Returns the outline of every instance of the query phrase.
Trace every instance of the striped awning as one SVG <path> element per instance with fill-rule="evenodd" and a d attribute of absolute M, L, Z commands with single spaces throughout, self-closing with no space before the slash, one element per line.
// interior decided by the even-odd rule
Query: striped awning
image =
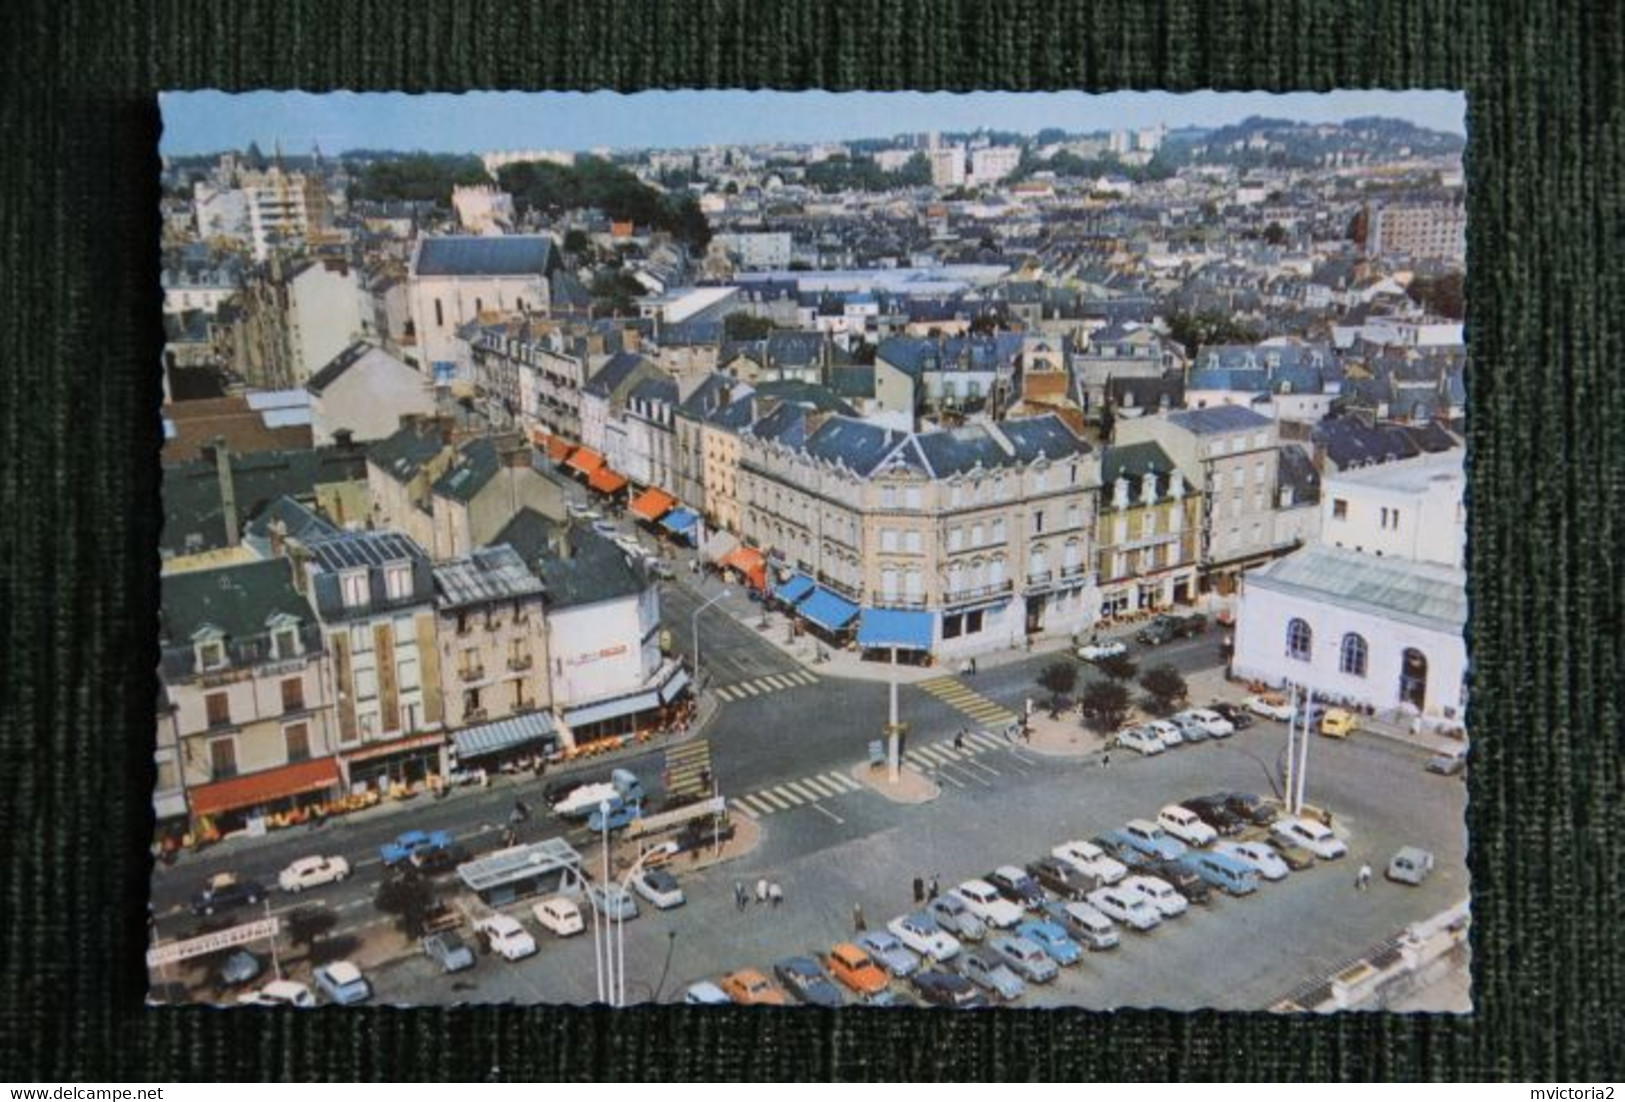
<path fill-rule="evenodd" d="M 460 761 L 543 743 L 557 744 L 558 738 L 555 724 L 551 713 L 538 711 L 463 729 L 454 733 L 453 744 Z"/>

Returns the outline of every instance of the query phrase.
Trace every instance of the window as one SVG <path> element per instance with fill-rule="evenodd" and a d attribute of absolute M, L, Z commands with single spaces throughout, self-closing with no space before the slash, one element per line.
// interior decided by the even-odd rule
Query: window
<path fill-rule="evenodd" d="M 905 503 L 907 508 L 912 509 L 921 509 L 923 498 L 921 487 L 911 486 L 906 489 L 905 494 Z"/>
<path fill-rule="evenodd" d="M 1033 532 L 1040 535 L 1044 530 L 1044 510 L 1036 510 L 1033 514 Z"/>
<path fill-rule="evenodd" d="M 393 601 L 405 600 L 411 596 L 411 566 L 405 563 L 392 563 L 385 567 L 385 587 L 388 598 Z"/>
<path fill-rule="evenodd" d="M 1006 538 L 1006 527 L 1004 519 L 1000 518 L 995 520 L 992 525 L 992 542 L 999 544 L 1005 543 Z"/>
<path fill-rule="evenodd" d="M 1215 469 L 1212 473 L 1212 490 L 1216 492 L 1221 491 L 1224 486 L 1224 471 Z"/>
<path fill-rule="evenodd" d="M 295 677 L 282 680 L 280 685 L 282 702 L 282 711 L 286 713 L 304 710 L 303 677 Z"/>
<path fill-rule="evenodd" d="M 275 631 L 273 635 L 273 645 L 275 657 L 279 659 L 287 659 L 295 656 L 299 653 L 297 629 L 291 627 L 284 627 Z"/>
<path fill-rule="evenodd" d="M 437 297 L 434 301 L 435 322 L 436 328 L 444 327 L 444 322 L 442 301 Z"/>
<path fill-rule="evenodd" d="M 379 730 L 379 714 L 374 711 L 357 712 L 357 727 L 362 740 L 371 740 L 376 736 Z"/>
<path fill-rule="evenodd" d="M 369 627 L 362 625 L 357 625 L 350 628 L 351 649 L 353 653 L 360 654 L 370 653 L 373 649 L 373 636 Z"/>
<path fill-rule="evenodd" d="M 399 689 L 403 692 L 414 690 L 420 687 L 420 679 L 419 664 L 417 658 L 406 658 L 399 661 L 397 668 Z"/>
<path fill-rule="evenodd" d="M 978 633 L 983 629 L 984 615 L 984 610 L 975 610 L 965 614 L 965 634 L 972 634 Z"/>
<path fill-rule="evenodd" d="M 224 691 L 208 693 L 205 699 L 208 727 L 214 727 L 227 726 L 231 725 L 229 698 L 228 694 Z"/>
<path fill-rule="evenodd" d="M 197 647 L 197 659 L 200 669 L 205 670 L 218 669 L 226 664 L 226 651 L 222 640 L 215 638 L 199 643 Z"/>
<path fill-rule="evenodd" d="M 306 761 L 311 757 L 308 726 L 302 722 L 290 726 L 284 729 L 284 734 L 286 746 L 286 760 L 290 763 Z"/>
<path fill-rule="evenodd" d="M 1261 485 L 1265 482 L 1266 474 L 1266 463 L 1261 459 L 1255 462 L 1254 469 L 1254 482 Z"/>
<path fill-rule="evenodd" d="M 895 486 L 887 485 L 882 488 L 882 506 L 887 509 L 892 509 L 896 508 L 897 502 L 897 491 Z"/>
<path fill-rule="evenodd" d="M 942 623 L 942 638 L 947 639 L 959 637 L 963 631 L 964 618 L 960 615 L 944 616 Z"/>
<path fill-rule="evenodd" d="M 912 553 L 921 553 L 923 550 L 923 541 L 921 532 L 914 530 L 909 530 L 904 533 L 905 537 L 905 551 Z"/>
<path fill-rule="evenodd" d="M 980 522 L 973 524 L 971 531 L 971 546 L 976 547 L 983 545 L 985 533 L 983 525 Z"/>
<path fill-rule="evenodd" d="M 1067 514 L 1067 528 L 1075 528 L 1081 526 L 1081 507 L 1077 504 L 1073 504 L 1068 507 Z"/>
<path fill-rule="evenodd" d="M 916 567 L 910 567 L 905 573 L 905 592 L 909 598 L 918 599 L 923 595 L 923 581 L 921 571 Z"/>
<path fill-rule="evenodd" d="M 896 552 L 898 544 L 897 537 L 898 533 L 895 529 L 887 528 L 881 529 L 881 547 L 882 551 L 891 552 Z"/>
<path fill-rule="evenodd" d="M 956 552 L 961 549 L 963 542 L 963 529 L 959 527 L 950 528 L 947 535 L 947 544 L 949 552 Z"/>
<path fill-rule="evenodd" d="M 1006 563 L 1003 556 L 999 556 L 992 560 L 990 583 L 995 586 L 1002 585 L 1005 580 L 1006 574 Z"/>
<path fill-rule="evenodd" d="M 1348 503 L 1346 499 L 1334 498 L 1332 502 L 1332 514 L 1334 519 L 1339 520 L 1343 520 L 1347 519 L 1348 513 Z"/>
<path fill-rule="evenodd" d="M 882 592 L 884 597 L 888 599 L 895 598 L 897 591 L 897 572 L 895 568 L 888 566 L 882 570 Z"/>
<path fill-rule="evenodd" d="M 463 694 L 464 714 L 479 712 L 481 704 L 481 691 L 477 689 L 466 689 Z"/>
<path fill-rule="evenodd" d="M 408 616 L 396 618 L 394 624 L 394 640 L 397 645 L 402 646 L 416 645 L 414 620 Z"/>
<path fill-rule="evenodd" d="M 342 602 L 346 608 L 356 608 L 364 606 L 368 603 L 369 595 L 367 573 L 364 569 L 346 572 L 341 575 Z"/>
<path fill-rule="evenodd" d="M 1289 623 L 1287 629 L 1287 653 L 1290 658 L 1306 662 L 1310 661 L 1312 641 L 1312 630 L 1306 621 L 1295 617 Z"/>
<path fill-rule="evenodd" d="M 236 776 L 238 771 L 234 739 L 213 739 L 209 744 L 211 778 L 222 779 Z"/>
<path fill-rule="evenodd" d="M 1366 642 L 1360 634 L 1350 633 L 1343 637 L 1340 652 L 1340 672 L 1354 676 L 1363 677 L 1367 676 L 1368 650 Z"/>
<path fill-rule="evenodd" d="M 1044 492 L 1047 488 L 1047 469 L 1038 469 L 1034 475 L 1034 490 L 1037 492 Z"/>
<path fill-rule="evenodd" d="M 377 697 L 377 674 L 375 670 L 369 668 L 356 670 L 354 676 L 355 693 L 358 699 L 371 699 Z"/>

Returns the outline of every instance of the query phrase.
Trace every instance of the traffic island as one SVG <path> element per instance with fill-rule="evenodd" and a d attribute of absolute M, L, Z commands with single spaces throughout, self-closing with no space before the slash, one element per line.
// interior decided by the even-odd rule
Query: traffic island
<path fill-rule="evenodd" d="M 906 764 L 900 769 L 899 778 L 894 783 L 890 778 L 889 768 L 884 765 L 874 766 L 866 762 L 853 766 L 848 772 L 852 778 L 869 789 L 894 802 L 905 804 L 923 804 L 936 799 L 941 793 L 941 787 L 926 775 Z"/>
<path fill-rule="evenodd" d="M 1012 744 L 1045 756 L 1064 758 L 1081 758 L 1096 755 L 1107 748 L 1107 738 L 1082 726 L 1073 713 L 1063 712 L 1059 718 L 1051 719 L 1047 711 L 1040 709 L 1035 711 L 1029 722 L 1028 736 L 1016 735 Z"/>
<path fill-rule="evenodd" d="M 759 846 L 762 835 L 761 825 L 745 814 L 730 814 L 728 821 L 732 833 L 718 847 L 707 844 L 674 856 L 665 864 L 675 873 L 686 874 L 696 872 L 746 856 Z"/>

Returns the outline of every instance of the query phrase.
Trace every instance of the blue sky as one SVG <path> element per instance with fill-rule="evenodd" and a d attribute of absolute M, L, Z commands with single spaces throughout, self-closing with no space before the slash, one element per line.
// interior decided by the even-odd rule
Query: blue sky
<path fill-rule="evenodd" d="M 1301 93 L 1049 93 L 855 93 L 718 91 L 659 91 L 632 94 L 483 92 L 456 94 L 250 92 L 174 92 L 159 97 L 165 126 L 159 149 L 166 154 L 190 154 L 245 147 L 256 140 L 267 153 L 279 139 L 288 153 L 306 153 L 314 140 L 329 154 L 356 147 L 467 153 L 516 148 L 566 149 L 660 147 L 760 141 L 808 141 L 890 136 L 895 133 L 987 127 L 1032 132 L 1049 125 L 1080 132 L 1157 124 L 1215 126 L 1258 114 L 1317 122 L 1380 114 L 1459 134 L 1465 133 L 1465 98 L 1459 93 L 1438 91 Z"/>

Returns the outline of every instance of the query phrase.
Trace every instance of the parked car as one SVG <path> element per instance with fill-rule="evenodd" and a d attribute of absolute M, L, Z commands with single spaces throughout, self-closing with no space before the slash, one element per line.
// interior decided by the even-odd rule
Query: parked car
<path fill-rule="evenodd" d="M 664 868 L 643 868 L 632 880 L 632 888 L 640 895 L 658 909 L 667 910 L 683 905 L 686 901 L 686 897 L 675 876 Z"/>
<path fill-rule="evenodd" d="M 1259 876 L 1255 867 L 1225 853 L 1206 851 L 1198 851 L 1187 856 L 1183 862 L 1200 874 L 1207 883 L 1234 896 L 1248 895 L 1257 890 Z"/>
<path fill-rule="evenodd" d="M 238 1000 L 239 1005 L 270 1007 L 314 1008 L 317 1004 L 315 996 L 306 985 L 294 981 L 284 980 L 275 980 L 261 988 L 242 996 Z"/>
<path fill-rule="evenodd" d="M 1028 983 L 1043 984 L 1053 981 L 1059 973 L 1059 967 L 1037 943 L 1020 936 L 1001 935 L 990 940 L 989 949 Z"/>
<path fill-rule="evenodd" d="M 1008 900 L 1030 911 L 1035 911 L 1047 900 L 1044 891 L 1034 879 L 1017 866 L 1006 865 L 989 872 L 983 879 Z"/>
<path fill-rule="evenodd" d="M 971 981 L 960 975 L 946 971 L 929 970 L 913 975 L 912 982 L 915 989 L 926 1003 L 934 1006 L 957 1009 L 981 1009 L 991 1005 L 988 999 Z"/>
<path fill-rule="evenodd" d="M 1272 831 L 1277 836 L 1304 847 L 1321 859 L 1334 859 L 1344 856 L 1347 851 L 1346 845 L 1327 827 L 1320 823 L 1300 818 L 1287 818 L 1274 824 Z"/>
<path fill-rule="evenodd" d="M 1415 847 L 1408 846 L 1399 850 L 1389 862 L 1385 871 L 1385 877 L 1392 881 L 1417 886 L 1423 883 L 1433 871 L 1435 860 L 1431 852 Z"/>
<path fill-rule="evenodd" d="M 1343 708 L 1334 707 L 1327 710 L 1318 725 L 1319 733 L 1324 736 L 1341 739 L 1346 738 L 1357 730 L 1357 722 L 1355 714 Z"/>
<path fill-rule="evenodd" d="M 731 973 L 723 978 L 720 985 L 731 1001 L 737 1005 L 762 1005 L 783 1006 L 788 1004 L 783 992 L 758 970 L 748 968 Z"/>
<path fill-rule="evenodd" d="M 191 902 L 191 909 L 194 915 L 210 916 L 257 904 L 266 898 L 266 890 L 259 882 L 251 879 L 240 879 L 228 872 L 214 876 L 205 887 L 194 896 Z"/>
<path fill-rule="evenodd" d="M 1244 730 L 1252 726 L 1254 722 L 1254 717 L 1247 709 L 1240 705 L 1230 702 L 1216 701 L 1208 704 L 1208 710 L 1212 711 L 1231 724 L 1234 731 Z"/>
<path fill-rule="evenodd" d="M 492 952 L 511 962 L 523 959 L 535 954 L 538 948 L 533 936 L 515 919 L 503 914 L 495 914 L 476 921 L 474 927 L 475 935 L 484 937 Z"/>
<path fill-rule="evenodd" d="M 1052 902 L 1046 906 L 1043 913 L 1051 921 L 1061 926 L 1068 936 L 1082 946 L 1094 951 L 1100 951 L 1112 948 L 1119 944 L 1119 937 L 1112 922 L 1087 902 Z"/>
<path fill-rule="evenodd" d="M 1171 749 L 1181 746 L 1185 743 L 1184 736 L 1177 726 L 1166 720 L 1152 720 L 1143 725 L 1145 730 L 1156 736 L 1166 748 Z"/>
<path fill-rule="evenodd" d="M 595 883 L 590 883 L 585 886 L 585 895 L 590 905 L 602 916 L 612 919 L 629 920 L 636 919 L 640 912 L 632 893 L 618 885 L 602 885 Z"/>
<path fill-rule="evenodd" d="M 452 872 L 460 865 L 469 862 L 472 856 L 466 848 L 460 845 L 453 844 L 445 847 L 435 847 L 419 849 L 411 854 L 406 863 L 408 867 L 421 875 L 431 877 L 441 876 Z"/>
<path fill-rule="evenodd" d="M 1449 749 L 1430 758 L 1426 764 L 1427 772 L 1448 776 L 1462 773 L 1466 768 L 1469 750 L 1467 745 Z"/>
<path fill-rule="evenodd" d="M 613 538 L 618 532 L 618 528 L 614 522 L 605 520 L 595 520 L 591 522 L 591 529 L 599 535 L 608 538 Z"/>
<path fill-rule="evenodd" d="M 1236 728 L 1231 721 L 1214 710 L 1206 708 L 1191 708 L 1176 714 L 1172 719 L 1181 725 L 1192 724 L 1200 728 L 1208 737 L 1220 739 L 1226 738 L 1233 734 Z"/>
<path fill-rule="evenodd" d="M 973 879 L 961 884 L 953 891 L 966 905 L 970 911 L 991 928 L 1006 929 L 1014 926 L 1022 918 L 1022 908 L 1004 898 L 995 887 L 983 880 Z"/>
<path fill-rule="evenodd" d="M 1167 805 L 1159 811 L 1156 823 L 1169 835 L 1194 848 L 1201 848 L 1214 842 L 1218 836 L 1216 830 L 1205 822 L 1191 810 L 1179 805 Z"/>
<path fill-rule="evenodd" d="M 221 989 L 230 989 L 240 987 L 252 982 L 264 972 L 265 963 L 263 959 L 249 950 L 238 948 L 229 952 L 221 961 L 215 972 L 215 982 Z"/>
<path fill-rule="evenodd" d="M 1204 851 L 1192 851 L 1177 860 L 1158 862 L 1148 867 L 1144 873 L 1168 883 L 1191 904 L 1206 905 L 1212 901 L 1212 887 L 1190 863 L 1194 855 Z"/>
<path fill-rule="evenodd" d="M 1113 921 L 1142 932 L 1154 929 L 1161 923 L 1161 915 L 1153 905 L 1140 894 L 1129 890 L 1123 884 L 1091 892 L 1087 900 L 1088 904 Z"/>
<path fill-rule="evenodd" d="M 928 912 L 921 911 L 894 918 L 887 927 L 907 948 L 938 963 L 950 960 L 960 952 L 961 946 L 958 940 L 940 928 Z"/>
<path fill-rule="evenodd" d="M 683 1000 L 684 1004 L 705 1006 L 728 1005 L 733 1002 L 724 990 L 712 981 L 700 981 L 688 986 L 685 990 Z"/>
<path fill-rule="evenodd" d="M 1266 839 L 1267 844 L 1271 846 L 1292 871 L 1298 871 L 1312 867 L 1316 861 L 1315 855 L 1308 849 L 1278 836 L 1271 836 Z"/>
<path fill-rule="evenodd" d="M 1273 692 L 1246 697 L 1243 702 L 1243 707 L 1257 716 L 1282 722 L 1290 720 L 1293 715 L 1292 707 L 1285 697 Z"/>
<path fill-rule="evenodd" d="M 1106 640 L 1108 641 L 1092 642 L 1079 646 L 1076 651 L 1077 658 L 1087 662 L 1097 662 L 1103 659 L 1126 654 L 1128 650 L 1127 644 L 1120 640 Z"/>
<path fill-rule="evenodd" d="M 856 937 L 856 944 L 893 975 L 899 977 L 909 976 L 920 968 L 920 957 L 901 943 L 897 937 L 888 931 L 868 931 Z"/>
<path fill-rule="evenodd" d="M 1228 841 L 1219 843 L 1214 848 L 1215 852 L 1231 856 L 1256 869 L 1260 876 L 1267 881 L 1277 881 L 1286 878 L 1291 869 L 1272 847 L 1262 842 L 1242 842 Z"/>
<path fill-rule="evenodd" d="M 1213 797 L 1197 797 L 1184 801 L 1182 806 L 1190 810 L 1200 819 L 1214 830 L 1219 837 L 1227 837 L 1241 833 L 1245 825 L 1242 819 L 1227 808 L 1221 799 Z"/>
<path fill-rule="evenodd" d="M 1226 808 L 1246 822 L 1254 825 L 1267 826 L 1274 823 L 1279 814 L 1278 810 L 1274 805 L 1267 803 L 1260 797 L 1254 794 L 1242 792 L 1219 793 L 1215 798 L 1222 800 Z"/>
<path fill-rule="evenodd" d="M 1176 917 L 1187 913 L 1189 902 L 1167 882 L 1157 877 L 1145 875 L 1137 875 L 1126 879 L 1120 887 L 1125 891 L 1137 893 L 1151 904 L 1163 919 Z"/>
<path fill-rule="evenodd" d="M 410 830 L 398 835 L 394 841 L 386 843 L 380 848 L 380 855 L 383 865 L 387 868 L 392 868 L 405 862 L 415 853 L 423 849 L 448 848 L 452 845 L 452 837 L 449 832 L 442 830 L 427 832 L 420 830 Z"/>
<path fill-rule="evenodd" d="M 790 995 L 805 1004 L 834 1009 L 841 1007 L 845 1001 L 838 987 L 826 976 L 815 960 L 806 956 L 795 956 L 778 961 L 773 967 L 775 978 Z"/>
<path fill-rule="evenodd" d="M 1135 639 L 1147 645 L 1155 646 L 1177 639 L 1200 635 L 1207 630 L 1207 617 L 1200 613 L 1192 613 L 1187 615 L 1171 614 L 1158 615 L 1145 627 L 1136 633 Z"/>
<path fill-rule="evenodd" d="M 1083 951 L 1079 944 L 1069 937 L 1064 927 L 1045 918 L 1028 920 L 1018 925 L 1016 932 L 1019 936 L 1035 944 L 1058 965 L 1063 967 L 1075 964 L 1082 959 Z"/>
<path fill-rule="evenodd" d="M 827 959 L 830 974 L 838 981 L 859 995 L 869 995 L 886 988 L 889 978 L 884 969 L 865 951 L 854 944 L 843 942 L 832 947 Z"/>
<path fill-rule="evenodd" d="M 929 902 L 927 908 L 942 929 L 953 934 L 962 941 L 981 941 L 986 933 L 986 924 L 969 908 L 964 899 L 950 891 Z"/>
<path fill-rule="evenodd" d="M 1121 830 L 1111 830 L 1096 837 L 1092 843 L 1110 855 L 1127 869 L 1131 871 L 1149 864 L 1154 858 L 1136 847 Z"/>
<path fill-rule="evenodd" d="M 1122 729 L 1113 737 L 1112 746 L 1134 751 L 1143 756 L 1155 756 L 1163 753 L 1168 748 L 1156 733 L 1143 726 Z"/>
<path fill-rule="evenodd" d="M 1127 867 L 1090 841 L 1072 840 L 1060 844 L 1051 849 L 1052 856 L 1070 864 L 1081 872 L 1095 880 L 1097 887 L 1118 883 L 1127 873 Z"/>
<path fill-rule="evenodd" d="M 1211 737 L 1205 725 L 1184 713 L 1175 713 L 1167 722 L 1171 723 L 1179 732 L 1183 743 L 1193 745 L 1208 741 Z"/>
<path fill-rule="evenodd" d="M 284 892 L 297 893 L 307 889 L 341 881 L 348 877 L 351 871 L 348 861 L 341 856 L 310 856 L 296 860 L 278 874 L 278 885 Z"/>
<path fill-rule="evenodd" d="M 1147 820 L 1135 819 L 1125 824 L 1121 833 L 1131 846 L 1149 857 L 1172 860 L 1182 856 L 1186 849 L 1185 845 L 1171 836 L 1160 826 Z"/>
<path fill-rule="evenodd" d="M 980 949 L 963 955 L 956 966 L 961 976 L 1003 1002 L 1010 1002 L 1020 997 L 1025 991 L 1025 984 L 1001 958 L 988 949 Z"/>
<path fill-rule="evenodd" d="M 918 1007 L 919 1003 L 905 994 L 888 987 L 862 996 L 859 1001 L 864 1006 L 884 1008 L 913 1008 Z"/>
<path fill-rule="evenodd" d="M 612 833 L 623 829 L 642 815 L 641 804 L 611 800 L 607 816 L 603 809 L 592 811 L 587 820 L 587 830 L 595 835 L 607 830 Z"/>
<path fill-rule="evenodd" d="M 1041 887 L 1063 900 L 1078 900 L 1083 898 L 1088 892 L 1101 885 L 1099 880 L 1082 872 L 1076 867 L 1056 857 L 1051 856 L 1042 858 L 1027 865 L 1027 872 Z"/>
<path fill-rule="evenodd" d="M 315 967 L 312 974 L 317 989 L 333 1003 L 342 1006 L 354 1005 L 365 1002 L 373 996 L 371 986 L 358 967 L 347 961 L 341 960 Z"/>
<path fill-rule="evenodd" d="M 561 896 L 554 896 L 535 903 L 532 907 L 532 913 L 539 925 L 560 938 L 582 933 L 585 925 L 581 911 L 575 902 Z"/>
<path fill-rule="evenodd" d="M 474 967 L 475 961 L 474 954 L 455 932 L 447 931 L 429 935 L 422 939 L 421 947 L 424 954 L 439 964 L 446 973 L 453 973 Z"/>

